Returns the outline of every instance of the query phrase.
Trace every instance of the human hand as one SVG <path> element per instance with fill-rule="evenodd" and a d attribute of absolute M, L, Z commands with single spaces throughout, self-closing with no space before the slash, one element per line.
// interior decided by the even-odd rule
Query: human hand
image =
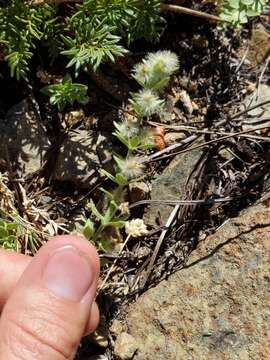
<path fill-rule="evenodd" d="M 0 251 L 0 311 L 2 310 L 0 321 L 0 360 L 60 360 L 73 359 L 82 336 L 92 332 L 97 326 L 99 319 L 99 312 L 95 300 L 95 295 L 99 271 L 99 261 L 96 249 L 83 238 L 69 235 L 55 237 L 43 246 L 33 258 L 24 255 Z"/>

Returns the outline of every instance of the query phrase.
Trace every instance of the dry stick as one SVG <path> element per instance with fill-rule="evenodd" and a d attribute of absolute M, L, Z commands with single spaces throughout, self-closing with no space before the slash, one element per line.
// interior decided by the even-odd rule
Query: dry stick
<path fill-rule="evenodd" d="M 238 136 L 259 130 L 267 129 L 270 128 L 270 125 L 266 126 L 257 127 L 252 129 L 245 130 L 247 131 L 242 131 L 235 133 L 229 135 L 223 136 L 217 139 L 211 140 L 202 144 L 199 144 L 190 148 L 185 149 L 181 151 L 176 152 L 166 155 L 162 156 L 158 158 L 152 159 L 147 160 L 146 162 L 152 162 L 161 160 L 177 155 L 184 153 L 200 148 L 219 142 L 226 139 Z"/>
<path fill-rule="evenodd" d="M 141 286 L 141 288 L 142 290 L 145 286 L 151 273 L 156 259 L 163 241 L 165 237 L 170 226 L 174 220 L 180 207 L 180 204 L 177 204 L 172 211 L 165 225 L 165 229 L 162 232 L 160 236 L 156 245 L 149 264 L 148 269 L 147 269 L 142 281 Z"/>
<path fill-rule="evenodd" d="M 202 134 L 223 135 L 223 136 L 228 135 L 232 135 L 232 133 L 222 131 L 203 129 L 199 129 L 191 126 L 181 125 L 165 125 L 161 123 L 153 122 L 148 121 L 148 123 L 154 126 L 161 126 L 168 129 L 172 129 L 178 132 L 184 131 L 197 133 Z M 262 136 L 243 134 L 238 136 L 253 139 L 259 140 L 263 140 L 267 142 L 270 142 L 270 138 Z M 269 123 L 270 119 L 270 117 L 259 119 L 257 120 L 259 121 L 252 121 L 252 125 L 260 124 L 265 123 Z M 182 144 L 182 142 L 179 142 L 168 147 L 167 149 L 173 150 Z M 250 123 L 243 122 L 242 124 L 247 124 L 249 125 Z M 151 158 L 157 157 L 157 153 L 155 153 L 156 156 L 152 156 Z"/>
<path fill-rule="evenodd" d="M 168 11 L 177 13 L 181 13 L 193 16 L 198 17 L 205 19 L 210 20 L 217 22 L 223 21 L 220 17 L 203 12 L 195 10 L 181 6 L 177 5 L 165 4 L 161 4 L 161 10 L 164 11 Z"/>
<path fill-rule="evenodd" d="M 256 104 L 253 106 L 247 108 L 238 112 L 235 114 L 231 116 L 226 119 L 221 120 L 215 124 L 215 128 L 216 127 L 226 124 L 227 121 L 229 121 L 233 120 L 238 121 L 242 120 L 242 118 L 239 119 L 239 117 L 261 106 L 263 106 L 270 103 L 270 99 L 265 101 L 264 101 L 260 103 Z"/>
<path fill-rule="evenodd" d="M 192 135 L 185 139 L 184 139 L 178 143 L 174 144 L 171 145 L 164 149 L 154 153 L 155 154 L 149 155 L 148 159 L 154 159 L 159 156 L 172 150 L 174 150 L 179 147 L 181 147 L 189 143 L 190 142 L 192 142 L 198 138 L 198 136 L 196 135 Z M 145 161 L 148 162 L 148 160 Z"/>

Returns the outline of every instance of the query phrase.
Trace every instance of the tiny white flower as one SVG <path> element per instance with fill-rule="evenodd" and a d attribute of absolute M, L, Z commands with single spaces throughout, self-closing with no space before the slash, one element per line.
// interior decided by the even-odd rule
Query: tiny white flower
<path fill-rule="evenodd" d="M 126 121 L 124 121 L 120 123 L 114 122 L 114 125 L 118 132 L 125 138 L 131 138 L 138 135 L 139 131 L 139 128 L 137 123 L 129 123 Z"/>
<path fill-rule="evenodd" d="M 114 158 L 119 168 L 119 169 L 123 176 L 129 180 L 135 179 L 143 175 L 145 167 L 145 166 L 140 158 L 131 156 L 126 159 L 122 159 L 118 157 L 115 156 Z"/>
<path fill-rule="evenodd" d="M 133 106 L 135 111 L 141 116 L 150 116 L 162 110 L 164 103 L 164 101 L 159 98 L 154 92 L 149 89 L 145 89 L 147 90 L 142 90 L 137 93 L 133 94 L 133 98 L 130 101 Z"/>
<path fill-rule="evenodd" d="M 122 216 L 123 215 L 128 215 L 130 214 L 129 207 L 129 202 L 124 202 L 119 205 L 119 210 Z"/>
<path fill-rule="evenodd" d="M 144 220 L 137 218 L 139 219 L 134 219 L 125 223 L 125 228 L 126 234 L 132 237 L 138 237 L 143 236 L 148 234 L 148 231 L 146 226 L 143 221 Z"/>

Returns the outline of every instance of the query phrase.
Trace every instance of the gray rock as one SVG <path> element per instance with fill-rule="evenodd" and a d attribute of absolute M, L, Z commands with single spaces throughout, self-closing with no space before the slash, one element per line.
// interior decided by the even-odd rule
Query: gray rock
<path fill-rule="evenodd" d="M 248 112 L 248 117 L 247 115 L 242 123 L 243 125 L 243 130 L 253 129 L 256 126 L 270 126 L 270 103 L 261 106 L 259 106 L 252 110 Z M 243 105 L 245 106 L 241 109 L 250 108 L 256 105 L 270 100 L 270 86 L 265 84 L 261 84 L 258 90 L 253 94 L 248 96 L 245 100 Z"/>
<path fill-rule="evenodd" d="M 0 151 L 1 167 L 4 168 L 10 163 L 14 165 L 21 176 L 25 176 L 40 170 L 43 165 L 44 165 L 46 154 L 50 146 L 50 142 L 35 112 L 31 107 L 30 102 L 26 99 L 11 108 L 8 112 L 4 120 L 1 120 L 0 125 L 1 140 L 0 145 Z"/>
<path fill-rule="evenodd" d="M 184 198 L 186 190 L 185 189 L 185 184 L 194 167 L 194 166 L 199 159 L 202 153 L 203 152 L 199 149 L 176 156 L 162 174 L 157 176 L 155 180 L 152 183 L 151 200 L 159 201 L 166 200 L 179 200 Z M 151 203 L 144 216 L 144 221 L 149 225 L 156 226 L 158 218 L 160 223 L 164 225 L 175 205 L 168 205 L 157 202 L 152 204 Z"/>
<path fill-rule="evenodd" d="M 100 178 L 99 169 L 104 168 L 108 171 L 112 171 L 110 162 L 112 150 L 112 146 L 109 139 L 101 135 L 97 135 L 95 132 L 84 130 L 78 130 L 74 131 L 71 131 L 64 140 L 61 146 L 56 160 L 54 166 L 54 170 L 52 174 L 52 180 L 67 181 L 72 182 L 81 187 L 88 188 L 96 184 Z"/>
<path fill-rule="evenodd" d="M 243 213 L 237 218 L 231 220 L 222 227 L 214 234 L 205 239 L 192 254 L 186 267 L 140 297 L 136 303 L 130 306 L 126 320 L 126 324 L 130 335 L 134 338 L 138 348 L 133 360 L 215 360 L 219 359 L 230 360 L 242 360 L 251 359 L 255 360 L 270 359 L 270 332 L 269 328 L 270 320 L 270 276 L 269 272 L 270 254 L 270 209 L 261 205 L 256 205 Z"/>

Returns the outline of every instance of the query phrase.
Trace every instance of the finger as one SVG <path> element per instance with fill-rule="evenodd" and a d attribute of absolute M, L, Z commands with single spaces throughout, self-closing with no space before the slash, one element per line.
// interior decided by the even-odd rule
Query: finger
<path fill-rule="evenodd" d="M 35 360 L 45 359 L 56 360 L 73 359 L 81 338 L 86 328 L 95 297 L 96 286 L 99 274 L 99 260 L 95 249 L 84 238 L 73 236 L 62 236 L 53 239 L 43 246 L 27 267 L 10 297 L 4 307 L 0 323 L 0 358 L 8 360 L 22 359 Z"/>
<path fill-rule="evenodd" d="M 0 250 L 0 311 L 9 296 L 13 290 L 20 277 L 27 266 L 30 263 L 31 259 L 30 257 L 24 255 L 6 251 Z"/>
<path fill-rule="evenodd" d="M 11 252 L 0 250 L 0 312 L 8 298 L 13 291 L 19 279 L 27 266 L 30 262 L 32 258 L 28 256 Z M 88 335 L 95 330 L 99 322 L 99 312 L 98 307 L 96 303 L 94 303 L 91 310 L 87 325 L 85 330 L 84 335 Z"/>

